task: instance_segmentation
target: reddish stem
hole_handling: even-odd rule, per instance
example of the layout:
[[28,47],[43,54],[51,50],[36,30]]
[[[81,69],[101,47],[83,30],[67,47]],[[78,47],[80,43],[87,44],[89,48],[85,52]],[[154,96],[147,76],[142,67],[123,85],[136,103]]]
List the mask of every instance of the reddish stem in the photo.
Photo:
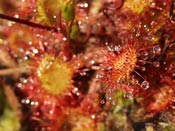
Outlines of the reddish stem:
[[173,14],[174,6],[175,0],[172,0],[171,6],[170,9],[170,16],[174,15]]
[[172,0],[171,7],[170,6],[170,11],[169,16],[170,14],[170,20],[174,22],[175,20],[174,8],[175,4],[175,0]]
[[32,22],[31,22],[27,20],[21,19],[6,15],[2,14],[0,14],[0,18],[3,19],[15,22],[26,25],[36,28],[44,29],[47,30],[51,30],[55,32],[58,32],[58,29],[54,27],[51,27],[42,25]]

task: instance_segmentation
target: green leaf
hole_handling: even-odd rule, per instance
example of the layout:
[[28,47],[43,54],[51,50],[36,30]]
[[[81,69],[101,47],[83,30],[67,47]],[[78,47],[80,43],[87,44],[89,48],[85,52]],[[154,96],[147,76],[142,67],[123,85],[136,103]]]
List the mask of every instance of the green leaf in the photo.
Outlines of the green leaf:
[[70,38],[73,39],[77,38],[79,34],[79,28],[77,24],[74,24],[71,29]]
[[66,2],[62,4],[62,15],[66,22],[73,21],[74,19],[75,12],[74,7],[72,3],[66,3]]

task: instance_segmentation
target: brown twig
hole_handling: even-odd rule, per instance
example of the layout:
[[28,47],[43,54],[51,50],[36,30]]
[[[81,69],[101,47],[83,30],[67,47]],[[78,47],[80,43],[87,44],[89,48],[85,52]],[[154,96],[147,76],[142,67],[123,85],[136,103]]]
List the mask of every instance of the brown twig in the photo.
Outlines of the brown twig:
[[4,85],[4,88],[3,86],[5,94],[7,98],[8,102],[9,103],[11,108],[20,116],[22,115],[21,108],[21,106],[14,92],[10,86],[6,85]]
[[2,65],[9,67],[16,67],[17,65],[15,61],[13,60],[15,59],[12,59],[7,50],[2,47],[0,47],[0,62],[2,62]]
[[16,67],[16,68],[2,69],[0,71],[0,76],[11,75],[15,74],[28,73],[30,72],[30,69],[25,67]]

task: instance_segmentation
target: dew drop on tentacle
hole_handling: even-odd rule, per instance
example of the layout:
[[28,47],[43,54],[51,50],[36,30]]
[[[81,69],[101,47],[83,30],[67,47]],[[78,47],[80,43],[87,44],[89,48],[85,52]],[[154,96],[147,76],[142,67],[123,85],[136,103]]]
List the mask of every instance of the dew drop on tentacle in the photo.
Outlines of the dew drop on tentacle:
[[72,90],[72,93],[77,94],[79,91],[80,90],[76,87],[75,86]]
[[112,100],[112,97],[110,93],[107,93],[105,97],[106,97],[107,100]]
[[126,99],[131,99],[129,100],[133,99],[133,94],[130,92],[126,92],[124,95],[125,100]]
[[160,63],[158,61],[154,61],[153,64],[153,66],[157,68],[160,67]]
[[140,50],[138,54],[139,57],[143,60],[147,60],[148,58],[149,53],[148,52],[147,50]]
[[105,104],[105,100],[103,98],[100,102],[101,105],[104,105]]
[[117,101],[118,103],[117,99],[113,99],[111,103],[113,104],[111,105],[115,105],[113,106],[117,105]]
[[121,8],[124,2],[124,0],[105,0],[105,5],[107,9],[114,10]]
[[91,119],[95,119],[96,117],[96,115],[92,114],[91,117]]
[[83,16],[85,13],[86,12],[88,11],[89,5],[87,2],[78,2],[77,5],[77,7],[76,11],[77,9],[77,14]]
[[87,75],[86,71],[82,70],[83,71],[79,71],[79,73],[82,77],[83,76]]
[[140,86],[144,89],[145,89],[145,90],[149,88],[150,86],[148,81],[143,81]]
[[110,100],[111,102],[112,98],[112,90],[110,88],[109,91],[107,91],[105,96],[106,100]]
[[21,102],[23,104],[27,104],[25,105],[30,104],[31,101],[30,100],[26,98],[27,99],[22,99]]
[[88,6],[88,3],[84,2],[81,2],[77,4],[77,7],[81,9],[85,9],[88,8],[89,4]]
[[175,79],[175,73],[173,73],[172,76],[173,79]]
[[104,76],[101,74],[96,74],[95,78],[99,80]]
[[146,71],[146,68],[145,67],[141,67],[142,72],[143,71]]
[[161,49],[159,45],[155,45],[153,48],[153,53],[156,54],[160,54],[161,53]]

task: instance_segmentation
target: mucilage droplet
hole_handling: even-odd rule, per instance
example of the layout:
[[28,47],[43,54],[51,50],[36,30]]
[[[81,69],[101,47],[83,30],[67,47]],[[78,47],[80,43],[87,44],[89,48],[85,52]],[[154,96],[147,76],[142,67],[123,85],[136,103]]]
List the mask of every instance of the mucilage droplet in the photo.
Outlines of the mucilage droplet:
[[124,0],[105,0],[105,5],[107,9],[114,10],[121,8],[124,2]]
[[144,81],[141,83],[141,87],[146,90],[146,88],[147,90],[150,86],[148,81]]

